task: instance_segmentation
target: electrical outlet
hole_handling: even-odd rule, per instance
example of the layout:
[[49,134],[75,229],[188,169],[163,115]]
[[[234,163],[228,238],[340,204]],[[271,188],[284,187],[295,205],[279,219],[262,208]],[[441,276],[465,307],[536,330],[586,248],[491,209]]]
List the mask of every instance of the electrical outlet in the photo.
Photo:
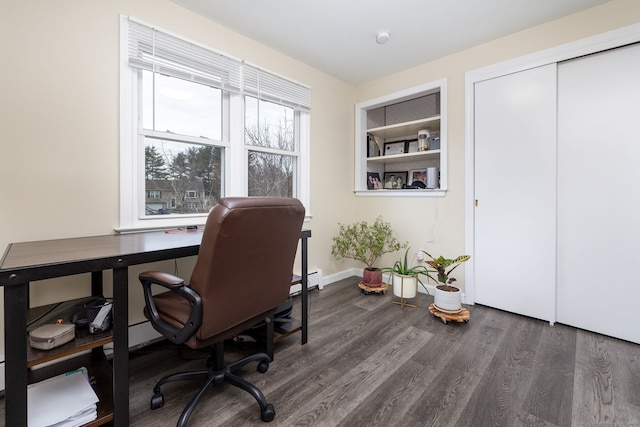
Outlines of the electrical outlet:
[[424,261],[424,253],[422,251],[418,251],[416,255],[417,260],[420,261]]

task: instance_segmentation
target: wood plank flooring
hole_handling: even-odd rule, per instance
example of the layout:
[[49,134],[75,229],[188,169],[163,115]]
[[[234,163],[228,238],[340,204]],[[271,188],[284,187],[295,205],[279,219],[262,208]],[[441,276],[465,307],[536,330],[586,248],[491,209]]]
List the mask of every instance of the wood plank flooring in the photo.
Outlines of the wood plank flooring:
[[[253,363],[239,373],[260,388],[275,407],[276,417],[271,426],[577,426],[640,426],[640,346],[635,344],[557,324],[552,326],[545,322],[477,305],[468,307],[472,317],[467,324],[445,324],[427,311],[432,297],[420,294],[419,308],[401,308],[390,303],[390,296],[363,295],[357,285],[357,277],[335,283],[310,293],[310,320],[309,343],[301,347],[298,333],[276,344],[275,360],[266,374],[257,373]],[[164,386],[165,407],[152,411],[148,408],[154,382],[166,373],[203,368],[207,353],[161,343],[135,352],[132,356],[130,370],[130,417],[132,426],[174,426],[183,408],[200,386],[194,382],[172,383]],[[221,385],[209,392],[192,415],[189,426],[263,426],[257,403],[250,395],[229,385]],[[253,343],[239,343],[229,350],[228,359],[253,348]]]

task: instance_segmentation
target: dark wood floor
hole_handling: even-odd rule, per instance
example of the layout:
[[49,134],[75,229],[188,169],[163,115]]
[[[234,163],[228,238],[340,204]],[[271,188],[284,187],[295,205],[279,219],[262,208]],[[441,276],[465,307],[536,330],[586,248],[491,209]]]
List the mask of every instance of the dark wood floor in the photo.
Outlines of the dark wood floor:
[[[433,297],[421,295],[419,308],[401,308],[390,303],[390,296],[362,295],[355,278],[336,283],[310,293],[310,328],[308,345],[299,346],[299,333],[277,343],[275,360],[266,374],[257,373],[254,364],[241,370],[241,375],[261,388],[277,411],[273,426],[626,426],[640,426],[640,346],[558,324],[551,326],[547,323],[481,306],[468,306],[472,319],[466,324],[444,324],[426,310]],[[154,382],[168,372],[203,368],[206,354],[162,343],[137,351],[131,358],[130,399],[131,426],[173,426],[186,403],[198,389],[196,383],[174,383],[164,386],[165,407],[152,411],[148,408]],[[228,385],[215,388],[204,398],[191,418],[190,426],[262,426],[258,406],[251,396]],[[241,351],[252,348],[247,342],[233,351]]]
[[[640,346],[558,324],[551,326],[547,323],[481,306],[470,306],[471,320],[466,324],[445,324],[426,310],[433,297],[421,295],[419,308],[401,308],[390,303],[390,296],[363,295],[357,286],[357,279],[349,279],[311,293],[309,344],[300,347],[298,333],[277,344],[275,360],[266,374],[256,373],[254,365],[244,370],[245,377],[259,386],[276,409],[276,418],[270,425],[285,426],[577,426],[640,426]],[[186,362],[182,358],[205,357],[202,353],[185,352],[167,346],[133,359],[131,367],[131,419],[134,426],[174,426],[184,405],[197,389],[195,384],[176,384],[165,387],[165,407],[151,412],[148,407],[154,380],[176,368],[201,367],[204,359]],[[236,426],[261,425],[257,403],[247,394],[225,385],[209,393],[192,417],[191,426]]]

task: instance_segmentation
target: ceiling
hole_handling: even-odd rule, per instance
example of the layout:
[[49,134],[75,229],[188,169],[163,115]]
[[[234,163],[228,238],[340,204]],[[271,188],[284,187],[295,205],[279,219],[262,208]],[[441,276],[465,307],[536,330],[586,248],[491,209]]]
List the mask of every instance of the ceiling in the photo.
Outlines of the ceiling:
[[[357,85],[422,64],[477,45],[604,3],[611,0],[341,0],[171,0],[176,3],[226,27],[327,73],[349,84]],[[376,34],[387,30],[391,36],[386,44],[376,44]]]

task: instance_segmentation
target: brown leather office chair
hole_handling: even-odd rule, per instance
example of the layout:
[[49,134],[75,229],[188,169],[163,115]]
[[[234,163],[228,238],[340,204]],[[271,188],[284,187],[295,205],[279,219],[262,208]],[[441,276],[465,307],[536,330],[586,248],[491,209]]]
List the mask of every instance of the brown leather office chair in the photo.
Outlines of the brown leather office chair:
[[[256,386],[232,374],[233,371],[253,361],[258,361],[258,372],[266,372],[273,355],[273,314],[277,306],[288,298],[293,265],[304,217],[304,207],[297,199],[256,197],[220,199],[208,216],[199,252],[189,285],[179,278],[164,272],[145,272],[140,274],[146,304],[145,313],[156,330],[174,343],[183,343],[193,349],[210,347],[211,355],[206,370],[178,373],[162,378],[155,387],[150,409],[157,409],[165,403],[159,387],[170,381],[198,379],[206,381],[181,414],[177,426],[184,426],[200,400],[212,386],[225,381],[249,392],[259,402],[262,421],[272,421],[276,412]],[[228,365],[224,365],[224,341],[261,322],[267,325],[267,352],[253,354]],[[154,284],[171,290],[154,296],[151,291]]]

